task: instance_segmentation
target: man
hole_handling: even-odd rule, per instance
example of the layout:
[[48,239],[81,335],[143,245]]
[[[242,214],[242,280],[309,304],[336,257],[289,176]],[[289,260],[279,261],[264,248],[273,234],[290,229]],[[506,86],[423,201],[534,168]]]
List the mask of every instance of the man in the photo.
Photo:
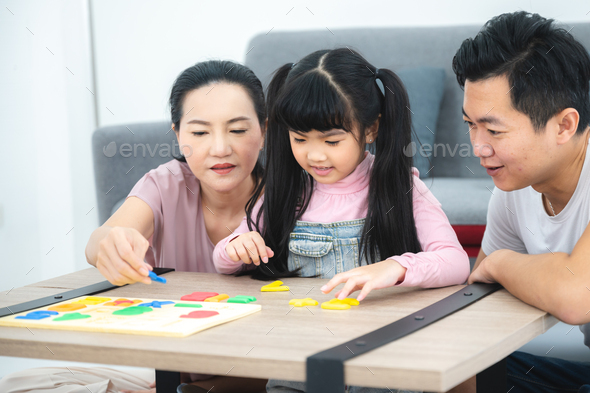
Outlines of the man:
[[[464,92],[463,112],[475,153],[494,181],[496,187],[490,200],[486,230],[479,255],[468,282],[498,282],[514,295],[525,302],[548,312],[568,324],[580,325],[586,336],[586,345],[590,345],[590,157],[588,150],[590,114],[590,58],[586,49],[565,30],[554,25],[553,21],[534,14],[518,12],[493,17],[474,38],[463,41],[453,61],[453,69]],[[515,352],[508,359],[509,388],[514,387],[513,392],[535,392],[590,391],[590,364],[578,363]]]

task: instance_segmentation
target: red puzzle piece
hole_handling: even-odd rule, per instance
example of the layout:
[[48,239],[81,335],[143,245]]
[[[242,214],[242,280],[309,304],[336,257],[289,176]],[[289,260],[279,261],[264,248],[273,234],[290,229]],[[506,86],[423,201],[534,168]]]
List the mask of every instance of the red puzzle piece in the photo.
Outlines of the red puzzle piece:
[[216,311],[206,310],[197,310],[199,311],[194,311],[189,313],[189,314],[179,316],[182,318],[206,318],[214,316],[220,314]]
[[212,292],[194,292],[191,294],[182,296],[180,300],[187,301],[203,301],[208,298],[211,297],[219,295],[218,293]]

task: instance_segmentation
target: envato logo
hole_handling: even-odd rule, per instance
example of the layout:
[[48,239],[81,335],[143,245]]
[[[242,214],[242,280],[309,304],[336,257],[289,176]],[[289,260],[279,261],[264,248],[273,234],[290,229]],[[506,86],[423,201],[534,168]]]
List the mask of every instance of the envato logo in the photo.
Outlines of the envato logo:
[[408,157],[413,157],[417,154],[425,158],[434,157],[453,157],[458,156],[463,158],[475,156],[474,149],[479,149],[480,156],[485,158],[491,156],[493,152],[493,148],[488,144],[472,146],[470,143],[456,144],[452,146],[448,144],[422,144],[419,146],[414,142],[412,142],[403,149],[404,154]]
[[182,155],[189,158],[193,153],[191,145],[184,145],[180,146],[175,140],[172,144],[168,143],[156,144],[155,145],[140,143],[133,144],[125,143],[121,144],[117,149],[117,142],[113,141],[103,147],[103,153],[106,157],[111,158],[118,154],[122,157],[127,158],[131,157],[135,158],[140,157],[144,158],[148,156],[152,158],[157,155],[163,158],[169,157],[170,158],[179,157]]

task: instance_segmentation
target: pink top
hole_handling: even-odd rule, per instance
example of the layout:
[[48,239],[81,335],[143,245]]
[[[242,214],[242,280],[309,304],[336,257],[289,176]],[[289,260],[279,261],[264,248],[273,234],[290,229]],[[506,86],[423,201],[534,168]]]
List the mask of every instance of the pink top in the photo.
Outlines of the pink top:
[[154,217],[154,232],[150,240],[150,246],[145,258],[147,263],[155,267],[169,267],[179,271],[215,273],[212,257],[214,246],[208,236],[204,221],[200,192],[200,183],[187,164],[176,160],[172,160],[150,171],[142,178],[138,182],[131,191],[128,197],[138,197],[151,207]]
[[[470,272],[469,260],[439,203],[419,177],[419,171],[413,167],[413,208],[418,238],[423,251],[418,253],[407,253],[387,258],[395,260],[407,269],[404,281],[397,283],[401,286],[439,287],[464,283]],[[369,188],[369,176],[375,156],[367,152],[366,157],[349,176],[333,184],[328,185],[314,182],[314,191],[307,209],[300,221],[327,223],[365,218],[367,214],[367,200]],[[220,273],[231,274],[242,269],[243,263],[231,261],[225,249],[228,243],[238,235],[249,231],[245,217],[233,234],[222,240],[216,245],[213,255],[216,270]],[[253,217],[255,217],[262,204],[262,197],[254,208]]]

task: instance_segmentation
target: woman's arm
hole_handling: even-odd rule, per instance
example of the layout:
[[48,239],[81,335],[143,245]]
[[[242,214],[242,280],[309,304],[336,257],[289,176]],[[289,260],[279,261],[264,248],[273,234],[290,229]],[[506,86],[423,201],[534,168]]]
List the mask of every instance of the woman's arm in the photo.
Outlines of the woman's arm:
[[100,227],[93,232],[86,246],[86,258],[88,263],[98,268],[101,273],[112,283],[116,285],[121,285],[139,282],[150,284],[151,280],[147,276],[151,268],[144,260],[145,254],[149,246],[149,239],[154,231],[154,216],[152,210],[148,204],[139,198],[130,196],[117,211]]

